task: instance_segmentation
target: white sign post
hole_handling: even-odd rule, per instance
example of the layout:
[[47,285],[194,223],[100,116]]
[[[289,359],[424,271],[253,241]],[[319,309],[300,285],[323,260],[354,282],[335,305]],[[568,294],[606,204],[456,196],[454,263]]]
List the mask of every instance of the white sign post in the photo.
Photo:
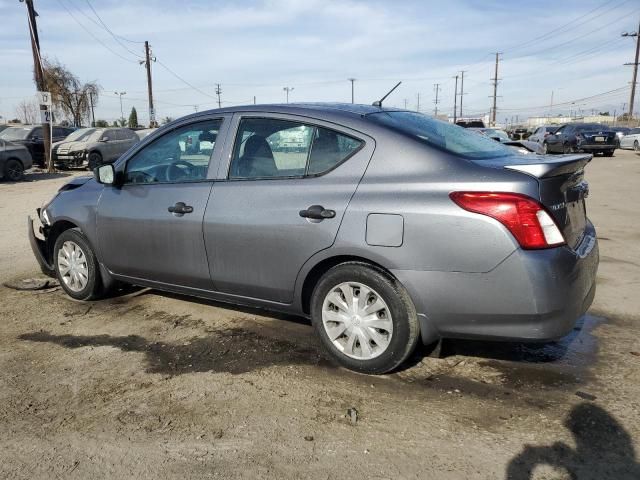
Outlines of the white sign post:
[[40,105],[45,105],[49,107],[52,105],[51,94],[50,92],[46,92],[38,91],[37,94],[38,101]]

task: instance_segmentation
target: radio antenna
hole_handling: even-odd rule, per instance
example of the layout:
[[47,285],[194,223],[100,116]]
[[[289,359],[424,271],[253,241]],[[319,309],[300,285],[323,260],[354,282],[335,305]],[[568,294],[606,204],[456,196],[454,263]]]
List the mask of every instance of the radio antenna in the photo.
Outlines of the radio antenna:
[[385,95],[379,100],[372,103],[374,104],[371,105],[378,107],[382,107],[382,102],[399,86],[402,82],[400,81]]

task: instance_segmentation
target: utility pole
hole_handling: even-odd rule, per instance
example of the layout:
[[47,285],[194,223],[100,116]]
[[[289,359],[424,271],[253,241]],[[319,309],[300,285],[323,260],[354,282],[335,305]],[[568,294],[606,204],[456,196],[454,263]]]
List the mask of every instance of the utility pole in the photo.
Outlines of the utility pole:
[[435,103],[434,116],[436,116],[437,118],[438,112],[438,105],[439,101],[438,96],[440,88],[440,84],[436,83],[435,85],[434,83],[435,96],[434,105]]
[[406,111],[408,104],[408,99],[404,99],[404,108]]
[[357,80],[354,78],[348,78],[348,82],[349,80],[351,83],[351,103],[354,104],[354,82]]
[[256,97],[254,94],[253,99],[253,104],[256,105]]
[[119,92],[115,91],[114,94],[118,95],[120,99],[121,120],[122,121],[124,121],[125,120],[123,112],[123,108],[122,97],[124,94],[125,96],[127,92],[125,91]]
[[492,78],[493,82],[493,103],[491,121],[491,126],[495,126],[496,121],[497,105],[497,96],[498,74],[499,57],[501,54],[501,52],[496,52],[495,55],[496,56],[495,61],[495,69],[494,78]]
[[[39,38],[37,28],[36,17],[37,15],[34,8],[33,0],[24,0],[27,8],[28,20],[33,59],[34,63],[35,80],[38,91],[43,92],[47,90],[46,88],[40,50]],[[42,124],[44,148],[44,158],[48,173],[54,173],[54,168],[51,155],[51,123],[43,120]],[[47,110],[46,106],[40,104],[40,110]],[[43,119],[46,120],[46,113]]]
[[294,87],[290,87],[287,86],[283,87],[283,89],[286,93],[286,103],[289,103],[289,93],[294,90]]
[[463,116],[463,105],[464,85],[464,75],[465,71],[461,71],[461,80],[460,99],[460,111],[459,115],[461,119]]
[[91,126],[94,127],[95,127],[95,122],[94,105],[92,92],[89,92],[90,101],[91,113],[92,119]]
[[420,112],[420,94],[418,91],[417,96],[417,106],[416,111],[419,112]]
[[150,128],[154,128],[158,126],[156,119],[154,106],[153,101],[152,85],[151,64],[151,60],[155,61],[155,58],[151,56],[151,52],[149,42],[145,40],[145,61],[144,61],[146,69],[147,77],[148,97]]
[[633,117],[634,104],[635,100],[635,92],[637,81],[637,76],[639,60],[640,52],[640,22],[636,33],[625,33],[621,35],[624,37],[635,37],[636,44],[635,59],[633,63],[626,63],[625,65],[633,65],[633,71],[631,89],[629,104],[628,120],[630,121]]
[[217,96],[218,109],[219,108],[221,108],[221,95],[222,91],[221,88],[221,84],[217,83],[216,84],[216,88],[215,92]]
[[455,87],[454,100],[453,119],[453,123],[456,124],[457,118],[457,104],[458,88],[457,90],[458,80],[459,76],[457,75],[453,78],[455,78]]

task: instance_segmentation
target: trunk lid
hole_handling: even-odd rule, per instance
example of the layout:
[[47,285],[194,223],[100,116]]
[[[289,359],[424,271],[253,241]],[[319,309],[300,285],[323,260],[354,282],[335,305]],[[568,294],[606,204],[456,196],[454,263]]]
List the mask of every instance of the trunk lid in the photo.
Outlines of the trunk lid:
[[585,200],[589,191],[588,183],[584,179],[584,168],[593,157],[589,154],[573,154],[560,156],[538,155],[524,155],[515,157],[499,158],[489,162],[483,161],[484,165],[522,172],[537,179],[539,186],[540,201],[549,211],[563,234],[568,246],[575,248],[582,239],[587,223]]
[[587,131],[583,131],[578,133],[584,138],[581,143],[586,144],[596,144],[611,145],[615,144],[616,140],[616,133],[613,131],[604,131],[591,130]]

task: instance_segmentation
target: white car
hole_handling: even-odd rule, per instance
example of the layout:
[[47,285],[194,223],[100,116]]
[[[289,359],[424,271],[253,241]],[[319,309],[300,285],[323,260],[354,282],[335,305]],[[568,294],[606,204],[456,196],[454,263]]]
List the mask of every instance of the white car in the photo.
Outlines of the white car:
[[620,140],[620,149],[632,149],[639,153],[640,153],[640,128],[632,128],[629,133],[623,136]]

